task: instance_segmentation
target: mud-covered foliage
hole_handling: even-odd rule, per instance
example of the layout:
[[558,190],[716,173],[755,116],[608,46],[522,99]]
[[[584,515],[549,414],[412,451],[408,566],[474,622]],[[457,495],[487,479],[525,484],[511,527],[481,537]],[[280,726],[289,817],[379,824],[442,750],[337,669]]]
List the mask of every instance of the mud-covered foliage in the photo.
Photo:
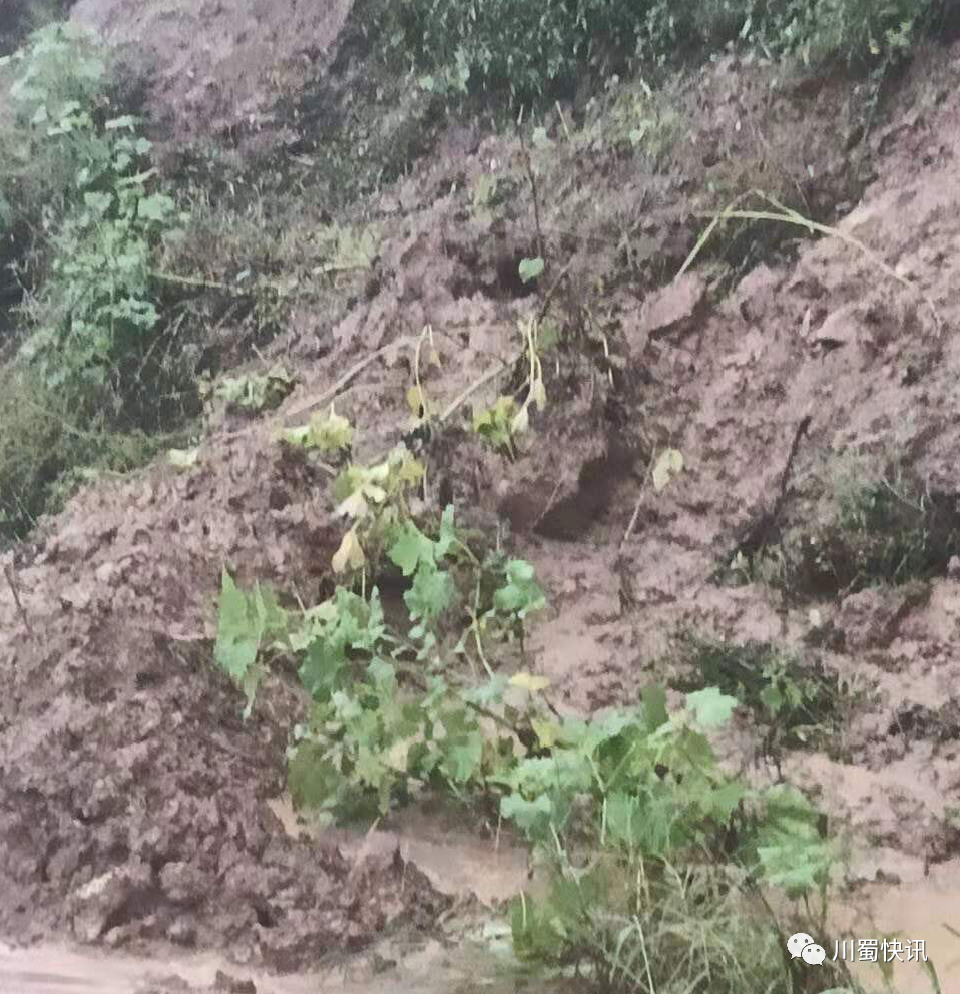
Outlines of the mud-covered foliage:
[[[540,970],[574,966],[604,990],[654,990],[652,977],[678,970],[673,958],[677,920],[692,926],[690,900],[718,902],[708,911],[747,906],[751,889],[762,882],[797,897],[825,891],[834,853],[817,811],[798,791],[755,789],[721,769],[707,734],[728,722],[738,701],[711,684],[686,694],[683,707],[669,711],[664,688],[649,686],[640,704],[585,718],[561,715],[549,698],[550,680],[525,670],[525,630],[547,603],[530,564],[499,549],[483,552],[457,527],[452,504],[436,522],[416,517],[410,508],[425,469],[402,447],[376,467],[348,463],[332,486],[340,514],[351,522],[330,565],[345,580],[326,601],[293,609],[260,583],[244,592],[223,572],[214,660],[246,694],[246,715],[254,714],[259,685],[274,666],[294,666],[313,703],[311,713],[291,730],[289,786],[296,804],[339,822],[387,817],[402,806],[443,793],[514,828],[549,865],[547,896],[520,899],[510,917],[518,961]],[[791,976],[783,958],[741,958],[714,937],[704,937],[689,950],[685,968],[691,976],[708,969],[731,991]],[[802,704],[818,704],[795,677],[768,666],[766,693],[718,671],[714,675],[742,693],[753,692],[798,735],[796,716]],[[388,579],[396,567],[406,616],[388,621],[377,584]],[[668,488],[678,469],[654,471],[658,492]],[[773,917],[758,919],[758,930],[772,938],[778,927]],[[341,417],[341,449],[354,441]],[[530,394],[545,388],[531,369]],[[525,340],[532,351],[539,337],[530,330]],[[656,913],[636,910],[653,903]]]

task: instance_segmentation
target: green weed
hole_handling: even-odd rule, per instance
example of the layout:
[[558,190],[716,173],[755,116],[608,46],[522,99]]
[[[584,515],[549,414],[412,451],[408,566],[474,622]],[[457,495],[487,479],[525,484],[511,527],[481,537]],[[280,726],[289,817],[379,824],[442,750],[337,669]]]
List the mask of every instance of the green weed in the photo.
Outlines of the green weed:
[[885,471],[870,462],[854,459],[827,480],[813,527],[800,525],[786,531],[782,544],[783,581],[792,589],[810,595],[857,591],[878,584],[902,584],[943,574],[951,557],[960,553],[960,511],[953,496],[928,491],[897,466]]
[[249,374],[237,377],[225,377],[213,388],[213,396],[224,404],[228,410],[234,410],[259,412],[277,407],[290,393],[296,385],[296,379],[283,366],[276,366],[264,374]]
[[22,538],[32,530],[41,516],[57,512],[78,487],[102,475],[126,472],[145,464],[165,447],[180,442],[180,433],[148,434],[138,430],[116,431],[103,422],[84,422],[83,427],[78,426],[68,398],[45,384],[34,371],[13,365],[0,370],[0,547]]
[[632,65],[646,69],[708,54],[733,42],[768,55],[787,56],[813,69],[836,63],[855,68],[892,64],[910,54],[922,33],[937,30],[946,14],[945,0],[789,0],[774,4],[743,0],[644,0],[631,4],[618,0],[543,0],[537,5],[518,0],[412,0],[403,4],[379,0],[376,19],[383,25],[378,44],[388,59],[421,72],[421,86],[429,91],[464,96],[480,93],[507,99],[515,105],[572,92],[585,71],[608,75]]
[[749,710],[764,729],[762,749],[765,756],[779,762],[785,749],[818,747],[829,741],[847,716],[850,701],[837,675],[827,673],[818,661],[805,659],[785,651],[770,643],[753,641],[742,643],[715,641],[687,635],[680,642],[680,657],[686,673],[672,683],[676,688],[687,690],[708,686],[718,686],[723,692],[733,695]]
[[151,254],[163,239],[174,237],[181,217],[172,198],[160,190],[148,160],[151,144],[141,133],[135,116],[111,114],[110,84],[104,59],[88,36],[69,24],[51,24],[32,35],[25,46],[3,62],[12,77],[10,93],[14,116],[3,136],[0,193],[7,203],[8,222],[34,228],[41,245],[30,263],[33,289],[24,308],[29,330],[20,352],[50,387],[69,393],[79,417],[110,411],[117,424],[145,426],[162,419],[167,393],[184,375],[175,350],[159,341],[160,311],[151,273]]

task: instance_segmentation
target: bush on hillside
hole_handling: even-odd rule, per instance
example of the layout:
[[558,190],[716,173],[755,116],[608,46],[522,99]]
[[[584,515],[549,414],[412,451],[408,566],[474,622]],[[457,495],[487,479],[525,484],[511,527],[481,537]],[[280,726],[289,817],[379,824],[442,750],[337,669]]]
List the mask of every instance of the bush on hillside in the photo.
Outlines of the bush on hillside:
[[0,530],[22,534],[82,467],[130,468],[156,448],[143,442],[144,432],[163,434],[181,427],[199,403],[191,356],[178,322],[167,319],[152,268],[158,249],[173,236],[182,217],[149,165],[150,146],[136,117],[118,112],[106,63],[93,39],[70,24],[53,23],[33,33],[19,51],[0,61],[0,86],[10,94],[0,118],[0,229],[14,281],[4,280],[0,295],[8,307],[21,283],[26,290],[22,305],[13,314],[18,325],[7,332],[2,354],[16,357],[3,373],[5,396],[23,399],[22,408],[5,409],[0,429]]

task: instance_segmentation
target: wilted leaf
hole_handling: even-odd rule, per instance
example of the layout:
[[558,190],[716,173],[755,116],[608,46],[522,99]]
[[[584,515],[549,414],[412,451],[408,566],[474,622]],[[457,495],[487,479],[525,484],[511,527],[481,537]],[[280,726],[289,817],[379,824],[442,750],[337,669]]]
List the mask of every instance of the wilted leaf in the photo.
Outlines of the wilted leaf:
[[364,565],[366,557],[356,533],[356,529],[352,528],[345,535],[338,550],[333,556],[332,565],[335,572],[342,573],[351,570],[358,569]]
[[677,449],[666,449],[659,456],[653,470],[652,475],[654,487],[657,492],[661,492],[683,469],[684,463],[682,454]]
[[169,464],[179,469],[185,469],[193,467],[197,464],[199,455],[199,448],[195,448],[183,450],[173,449],[168,450],[167,459]]

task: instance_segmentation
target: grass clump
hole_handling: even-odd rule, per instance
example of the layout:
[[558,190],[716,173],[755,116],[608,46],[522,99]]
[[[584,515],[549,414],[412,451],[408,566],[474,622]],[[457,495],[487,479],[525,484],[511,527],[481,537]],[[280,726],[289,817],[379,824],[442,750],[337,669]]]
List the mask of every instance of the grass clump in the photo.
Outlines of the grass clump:
[[151,434],[134,429],[125,432],[109,428],[102,422],[87,422],[83,430],[74,423],[75,414],[61,393],[46,386],[36,372],[20,366],[0,367],[0,549],[22,538],[34,528],[41,516],[58,511],[77,486],[105,474],[127,472],[145,464],[164,447],[176,443],[181,436],[175,434]]
[[381,48],[388,57],[422,73],[421,86],[433,92],[504,95],[513,105],[573,92],[584,72],[620,71],[631,66],[642,68],[671,63],[688,56],[700,58],[731,43],[745,44],[767,54],[788,56],[816,68],[837,63],[852,67],[890,64],[909,55],[922,33],[939,28],[948,9],[944,0],[792,0],[765,3],[754,0],[543,0],[535,5],[522,0],[406,0],[402,3],[380,0]]
[[946,574],[950,560],[960,553],[960,506],[956,495],[931,490],[895,460],[883,464],[869,457],[843,456],[817,483],[820,494],[789,514],[796,524],[770,522],[760,538],[738,548],[721,562],[714,575],[715,582],[736,584],[763,582],[800,597],[845,596],[871,587],[904,585]]
[[849,711],[846,691],[837,675],[827,672],[820,661],[806,658],[783,650],[770,642],[750,641],[741,643],[711,640],[688,634],[680,642],[680,659],[686,672],[672,684],[680,690],[691,690],[713,685],[733,696],[754,715],[755,719],[765,730],[762,742],[763,755],[776,760],[785,749],[816,747],[834,736]]
[[955,496],[930,491],[899,466],[880,472],[863,460],[856,460],[839,472],[822,498],[818,526],[798,526],[786,532],[781,545],[782,581],[792,590],[809,595],[844,594],[879,585],[900,585],[945,574],[950,559],[960,552],[960,509]]

